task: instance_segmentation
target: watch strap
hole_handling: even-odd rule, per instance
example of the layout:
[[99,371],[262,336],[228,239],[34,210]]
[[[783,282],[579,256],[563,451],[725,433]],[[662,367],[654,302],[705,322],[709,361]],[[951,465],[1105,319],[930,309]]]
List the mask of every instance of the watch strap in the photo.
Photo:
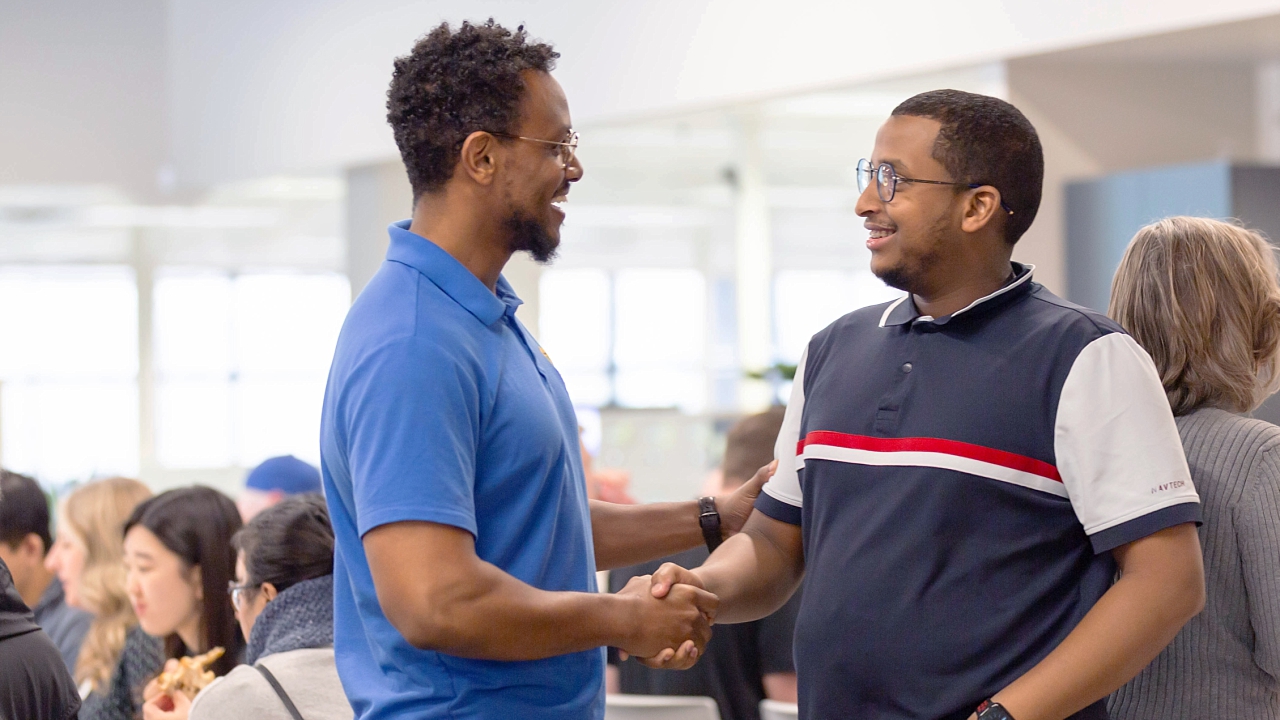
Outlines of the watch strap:
[[699,501],[699,523],[709,552],[714,552],[723,540],[721,530],[721,518],[716,506],[715,497],[701,497]]
[[998,703],[988,699],[980,703],[975,712],[978,720],[1014,720],[1013,716],[1002,706]]

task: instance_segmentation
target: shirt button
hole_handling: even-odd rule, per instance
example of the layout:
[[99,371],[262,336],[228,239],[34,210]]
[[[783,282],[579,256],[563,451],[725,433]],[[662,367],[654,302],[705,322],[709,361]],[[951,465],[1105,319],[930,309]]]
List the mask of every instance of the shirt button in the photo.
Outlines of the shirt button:
[[909,373],[912,371],[913,367],[912,363],[908,362],[901,365],[901,371],[904,373]]

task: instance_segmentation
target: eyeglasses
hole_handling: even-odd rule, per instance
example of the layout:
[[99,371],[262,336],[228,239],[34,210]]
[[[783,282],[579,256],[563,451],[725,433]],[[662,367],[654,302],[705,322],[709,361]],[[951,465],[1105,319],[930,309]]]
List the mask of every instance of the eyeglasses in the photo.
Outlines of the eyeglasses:
[[[881,163],[878,167],[873,167],[870,161],[864,158],[859,161],[857,167],[857,182],[859,193],[864,192],[874,179],[876,185],[878,197],[885,203],[891,202],[895,196],[898,183],[902,182],[941,185],[950,185],[967,187],[971,189],[982,187],[986,183],[967,183],[948,181],[927,180],[900,176],[889,163]],[[1001,206],[1007,214],[1013,215],[1014,211],[1001,199]]]
[[233,606],[237,609],[241,607],[245,593],[251,591],[255,590],[254,586],[250,584],[236,584],[232,581],[228,586],[228,592]]
[[579,142],[579,134],[572,130],[569,135],[569,140],[562,142],[495,132],[489,132],[489,134],[499,137],[559,146],[560,161],[565,170],[574,161]]

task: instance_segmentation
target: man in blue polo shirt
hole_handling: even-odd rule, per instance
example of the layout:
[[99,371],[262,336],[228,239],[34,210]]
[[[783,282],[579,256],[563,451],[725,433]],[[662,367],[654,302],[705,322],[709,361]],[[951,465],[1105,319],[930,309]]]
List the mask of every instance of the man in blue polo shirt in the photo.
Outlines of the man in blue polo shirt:
[[335,351],[322,413],[322,475],[335,533],[335,649],[340,677],[358,718],[600,718],[603,714],[604,647],[610,645],[655,663],[689,664],[706,644],[717,601],[707,592],[691,587],[659,600],[640,577],[617,595],[596,593],[595,569],[629,565],[718,540],[743,526],[766,473],[729,497],[694,502],[627,507],[587,501],[573,406],[549,357],[514,315],[520,302],[500,272],[517,250],[548,261],[558,244],[562,202],[581,172],[565,94],[550,74],[557,53],[490,22],[483,25],[439,26],[396,62],[387,112],[416,196],[412,219],[392,226],[388,258],[349,311]]
[[1043,720],[1106,718],[1104,698],[1148,664],[1204,602],[1203,572],[1196,530],[1200,509],[1162,386],[1146,353],[1107,317],[1062,301],[1032,280],[1032,267],[1010,262],[1013,245],[1032,222],[1040,197],[1044,161],[1036,132],[1015,107],[993,98],[944,89],[903,101],[879,130],[871,160],[860,162],[858,211],[870,231],[871,269],[886,282],[910,293],[898,301],[850,313],[813,337],[801,361],[776,451],[777,470],[746,527],[693,572],[666,565],[653,577],[653,593],[661,597],[677,580],[709,589],[720,598],[719,622],[748,621],[774,611],[805,580],[795,639],[801,718]]

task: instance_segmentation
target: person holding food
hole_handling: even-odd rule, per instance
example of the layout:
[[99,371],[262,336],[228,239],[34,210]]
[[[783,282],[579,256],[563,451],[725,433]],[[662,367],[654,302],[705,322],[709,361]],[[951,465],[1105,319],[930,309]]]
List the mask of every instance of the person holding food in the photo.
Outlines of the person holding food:
[[[127,592],[142,629],[148,634],[165,639],[166,673],[177,669],[179,658],[223,648],[224,653],[210,663],[209,668],[216,676],[225,675],[240,662],[244,643],[232,611],[223,598],[234,576],[235,555],[230,538],[242,527],[239,512],[231,499],[211,488],[198,486],[167,491],[140,504],[124,524],[124,561]],[[149,702],[162,692],[158,678],[147,685],[143,697]]]
[[353,713],[339,682],[333,648],[333,559],[334,537],[324,499],[319,494],[288,497],[254,517],[231,541],[237,552],[236,579],[229,592],[242,632],[248,640],[243,664],[198,692],[194,699],[181,691],[171,693],[173,710],[161,710],[159,697],[146,705],[145,720],[211,720],[253,718],[284,720],[300,716],[310,720],[349,720]]

